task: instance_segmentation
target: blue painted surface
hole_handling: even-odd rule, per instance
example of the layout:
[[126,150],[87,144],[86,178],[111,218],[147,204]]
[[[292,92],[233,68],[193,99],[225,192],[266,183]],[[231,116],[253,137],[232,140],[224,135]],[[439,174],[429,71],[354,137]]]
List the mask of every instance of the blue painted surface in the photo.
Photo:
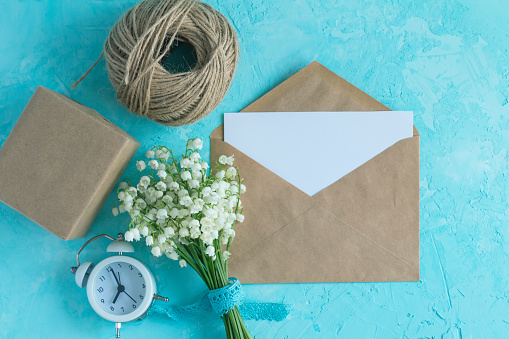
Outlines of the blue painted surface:
[[[112,25],[135,1],[26,0],[0,2],[0,41],[0,145],[4,142],[36,87],[42,85],[65,94],[95,109],[139,140],[142,146],[137,156],[154,143],[181,149],[187,137],[202,137],[209,152],[208,134],[221,123],[223,112],[238,111],[286,78],[315,59],[393,109],[415,111],[415,124],[421,133],[421,281],[416,283],[376,283],[273,285],[246,286],[247,292],[256,300],[292,303],[294,312],[282,323],[248,321],[247,325],[257,338],[509,338],[508,150],[509,136],[509,61],[508,56],[509,8],[505,0],[370,1],[282,0],[227,1],[209,0],[210,4],[227,16],[238,30],[241,46],[241,59],[233,84],[224,101],[212,114],[192,126],[169,128],[132,115],[117,103],[103,61],[75,91],[68,88],[95,60]],[[68,271],[83,240],[62,241],[0,203],[0,338],[112,338],[113,326],[93,313],[86,299],[85,291],[78,289]],[[220,320],[211,315],[196,322],[177,323],[162,317],[153,317],[138,325],[128,324],[123,327],[123,338],[165,337],[174,338],[224,338],[224,329]],[[191,303],[206,287],[190,269],[181,269],[168,260],[152,258],[139,242],[136,256],[144,260],[157,276],[161,293],[180,304]],[[100,233],[116,234],[127,220],[111,216],[112,194],[86,237]],[[83,259],[97,261],[105,255],[106,240],[91,245],[83,254]],[[134,176],[134,162],[124,176]]]

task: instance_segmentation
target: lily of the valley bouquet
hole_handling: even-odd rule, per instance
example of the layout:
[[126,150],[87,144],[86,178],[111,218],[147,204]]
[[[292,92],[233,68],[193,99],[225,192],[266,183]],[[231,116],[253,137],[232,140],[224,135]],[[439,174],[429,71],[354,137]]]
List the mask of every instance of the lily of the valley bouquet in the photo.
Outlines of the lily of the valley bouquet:
[[[228,261],[230,247],[235,234],[234,226],[236,221],[243,222],[242,210],[240,196],[246,190],[237,168],[233,167],[234,156],[221,155],[208,176],[209,165],[201,159],[198,149],[202,149],[203,142],[197,138],[188,140],[185,153],[178,161],[174,156],[172,150],[162,146],[157,146],[146,152],[147,162],[141,160],[136,163],[138,170],[151,172],[142,177],[137,185],[132,187],[128,179],[121,183],[118,193],[118,207],[113,207],[113,214],[127,212],[131,218],[129,229],[125,234],[126,241],[140,240],[143,236],[153,255],[158,257],[165,254],[168,258],[179,261],[181,267],[189,265],[198,273],[211,291],[228,286]],[[226,331],[227,338],[252,338],[243,321],[236,305],[222,316]]]

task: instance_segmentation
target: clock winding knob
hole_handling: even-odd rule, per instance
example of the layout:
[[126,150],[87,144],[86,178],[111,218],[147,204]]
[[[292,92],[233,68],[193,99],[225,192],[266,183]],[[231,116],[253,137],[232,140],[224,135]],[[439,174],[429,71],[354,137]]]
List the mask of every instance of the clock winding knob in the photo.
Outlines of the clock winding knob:
[[120,338],[120,335],[121,323],[117,323],[119,322],[115,323],[116,333],[115,337],[118,338]]
[[153,299],[163,301],[168,302],[169,299],[167,297],[163,297],[159,295],[155,294],[154,293]]

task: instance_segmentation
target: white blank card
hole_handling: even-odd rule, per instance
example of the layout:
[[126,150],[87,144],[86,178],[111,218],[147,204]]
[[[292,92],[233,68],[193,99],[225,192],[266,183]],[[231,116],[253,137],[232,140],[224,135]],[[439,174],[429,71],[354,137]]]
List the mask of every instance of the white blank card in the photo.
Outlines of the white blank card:
[[413,113],[409,111],[373,111],[371,112],[306,112],[228,113],[224,114],[224,140],[248,156],[306,193],[312,196],[363,164],[400,140],[413,136]]

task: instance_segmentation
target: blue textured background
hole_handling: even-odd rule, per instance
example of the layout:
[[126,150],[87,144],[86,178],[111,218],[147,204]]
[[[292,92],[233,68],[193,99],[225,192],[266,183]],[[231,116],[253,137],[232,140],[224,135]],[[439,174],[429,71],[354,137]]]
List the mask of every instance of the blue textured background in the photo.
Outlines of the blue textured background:
[[[68,88],[96,59],[112,25],[135,1],[60,0],[0,1],[0,145],[4,142],[36,87],[42,85],[65,94],[95,109],[143,143],[138,156],[149,146],[163,143],[180,150],[188,137],[203,137],[208,157],[208,134],[222,122],[222,113],[239,110],[315,59],[393,109],[414,111],[415,123],[421,135],[421,281],[416,283],[366,283],[271,285],[245,286],[252,298],[262,301],[283,301],[293,305],[293,312],[287,320],[277,323],[248,321],[247,325],[257,338],[509,338],[508,151],[509,135],[508,106],[509,64],[508,55],[509,9],[506,0],[365,1],[291,0],[272,1],[214,0],[207,1],[231,20],[238,33],[241,46],[241,58],[233,84],[224,101],[212,114],[192,126],[168,128],[130,114],[116,100],[103,61],[75,91]],[[0,203],[0,338],[113,338],[114,326],[98,317],[87,303],[85,291],[78,289],[68,271],[83,240],[62,241]],[[193,322],[179,323],[157,316],[137,325],[129,323],[123,327],[123,338],[165,337],[174,338],[224,338],[223,322],[212,316]],[[181,269],[168,260],[151,258],[142,244],[136,243],[137,257],[145,260],[158,277],[160,292],[181,305],[190,302],[206,289],[191,269]],[[125,229],[126,219],[111,216],[112,194],[86,237],[105,232],[112,234]],[[106,239],[87,247],[82,259],[97,261],[105,256]],[[133,161],[124,176],[134,175]]]

